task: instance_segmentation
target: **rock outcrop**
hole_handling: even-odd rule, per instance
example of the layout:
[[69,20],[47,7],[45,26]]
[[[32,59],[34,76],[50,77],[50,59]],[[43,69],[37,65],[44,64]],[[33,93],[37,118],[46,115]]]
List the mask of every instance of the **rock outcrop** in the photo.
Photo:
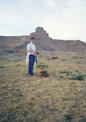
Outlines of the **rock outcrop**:
[[30,35],[26,36],[0,36],[0,55],[8,55],[6,54],[11,53],[11,56],[13,52],[23,53],[20,55],[24,55],[25,51],[26,51],[26,47],[29,41],[30,37],[35,37],[35,41],[36,47],[39,49],[37,50],[44,51],[56,51],[54,50],[61,51],[65,51],[69,52],[69,51],[73,52],[82,53],[86,53],[86,43],[82,41],[78,40],[64,40],[56,39],[52,39],[49,35],[44,29],[43,27],[37,27],[35,30],[35,32],[32,32]]

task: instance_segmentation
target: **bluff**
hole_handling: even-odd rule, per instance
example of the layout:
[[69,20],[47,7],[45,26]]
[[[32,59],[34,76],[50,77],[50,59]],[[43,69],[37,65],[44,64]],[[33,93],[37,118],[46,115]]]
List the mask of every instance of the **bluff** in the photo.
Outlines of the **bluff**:
[[35,44],[39,51],[46,51],[46,54],[48,50],[48,52],[55,51],[71,52],[82,53],[86,53],[86,43],[82,41],[78,40],[67,40],[55,39],[51,38],[47,32],[45,31],[43,27],[38,27],[34,30],[36,31],[29,34],[30,35],[18,36],[0,36],[0,55],[1,57],[5,56],[8,57],[9,55],[13,57],[13,56],[18,55],[16,56],[21,56],[25,55],[26,49],[26,47],[29,41],[30,37],[35,37]]

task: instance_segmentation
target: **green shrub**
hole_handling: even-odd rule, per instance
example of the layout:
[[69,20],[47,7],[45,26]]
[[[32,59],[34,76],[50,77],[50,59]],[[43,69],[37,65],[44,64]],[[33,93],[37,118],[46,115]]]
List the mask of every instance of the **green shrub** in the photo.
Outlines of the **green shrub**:
[[7,83],[4,81],[0,81],[0,85],[1,84]]
[[0,58],[0,61],[5,60],[2,58]]
[[66,61],[66,59],[61,59],[61,61]]
[[20,91],[20,89],[18,88],[16,88],[16,91]]
[[5,68],[2,64],[0,67],[1,68]]
[[[2,120],[7,114],[7,112],[5,111],[1,111],[0,114],[0,120]],[[5,121],[4,120],[4,122],[5,122]]]
[[20,91],[15,95],[18,97],[22,97],[23,95]]
[[71,57],[75,59],[84,58],[82,56],[73,56]]
[[60,76],[59,78],[62,79],[64,79],[64,76]]
[[71,71],[59,71],[59,73],[66,74],[67,76],[71,74]]
[[80,73],[77,69],[75,72]]
[[37,64],[37,68],[48,68],[48,65],[43,63],[44,62],[41,62]]
[[71,120],[72,119],[72,115],[70,114],[69,114],[65,116],[67,120]]
[[21,66],[21,64],[16,64],[16,66]]
[[73,74],[70,79],[71,80],[84,80],[84,75],[80,74],[75,74],[77,75]]

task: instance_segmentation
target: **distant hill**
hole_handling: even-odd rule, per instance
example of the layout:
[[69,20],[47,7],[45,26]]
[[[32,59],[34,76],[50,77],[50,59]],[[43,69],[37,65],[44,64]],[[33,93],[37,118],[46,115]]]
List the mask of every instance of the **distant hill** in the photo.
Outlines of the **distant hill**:
[[25,51],[26,49],[26,47],[29,41],[28,41],[30,37],[35,37],[35,43],[38,49],[38,50],[51,51],[70,51],[80,53],[86,53],[86,43],[79,40],[67,40],[51,39],[53,38],[49,37],[49,34],[41,27],[37,27],[34,33],[33,31],[30,35],[26,36],[27,35],[23,36],[0,36],[0,55],[1,55],[5,54],[4,55],[8,53],[18,52]]

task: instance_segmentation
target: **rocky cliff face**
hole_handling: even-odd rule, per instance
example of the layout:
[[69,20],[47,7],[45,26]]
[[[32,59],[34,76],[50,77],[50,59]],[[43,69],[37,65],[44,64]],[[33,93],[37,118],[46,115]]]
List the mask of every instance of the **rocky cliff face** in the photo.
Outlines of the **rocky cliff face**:
[[86,43],[79,40],[65,40],[51,39],[53,38],[49,37],[49,34],[41,27],[37,27],[35,31],[36,32],[34,32],[27,36],[0,36],[0,55],[2,55],[8,52],[8,53],[11,52],[21,52],[26,50],[26,47],[29,41],[30,36],[31,37],[35,37],[35,43],[38,49],[38,50],[51,51],[56,51],[54,50],[61,51],[69,51],[81,53],[86,53]]
[[[49,34],[41,27],[37,27],[35,31],[36,32],[31,33],[28,38],[28,41],[30,37],[35,37],[35,43],[38,49],[42,50],[51,51],[58,50],[63,51],[67,51],[82,52],[86,52],[86,43],[79,40],[60,40],[56,39],[56,40],[51,38],[50,36],[49,38]],[[19,48],[25,48],[28,42],[26,41],[21,45],[20,44]]]

